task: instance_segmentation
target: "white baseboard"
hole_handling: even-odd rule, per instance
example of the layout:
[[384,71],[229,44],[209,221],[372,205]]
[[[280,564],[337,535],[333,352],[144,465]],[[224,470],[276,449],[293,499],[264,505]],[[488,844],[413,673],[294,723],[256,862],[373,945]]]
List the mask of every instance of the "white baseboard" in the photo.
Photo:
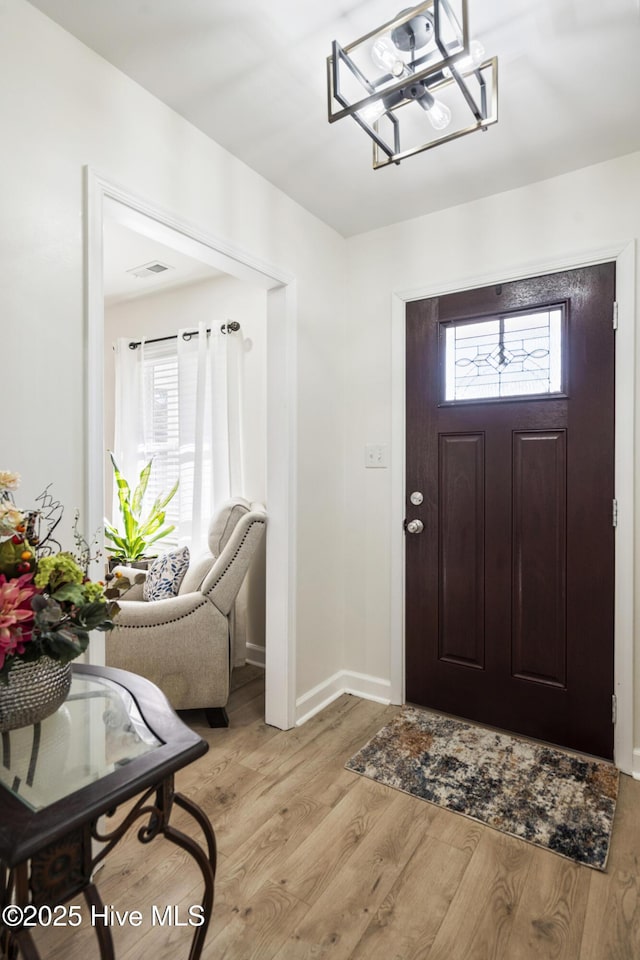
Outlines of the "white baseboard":
[[326,707],[341,695],[346,693],[385,704],[391,703],[390,690],[391,686],[389,681],[367,675],[345,670],[340,671],[296,700],[296,726],[301,725]]
[[246,643],[246,657],[247,663],[264,668],[266,664],[266,650],[265,646],[260,646],[250,643]]
[[632,775],[635,780],[640,780],[640,749],[636,747],[633,751],[633,762]]

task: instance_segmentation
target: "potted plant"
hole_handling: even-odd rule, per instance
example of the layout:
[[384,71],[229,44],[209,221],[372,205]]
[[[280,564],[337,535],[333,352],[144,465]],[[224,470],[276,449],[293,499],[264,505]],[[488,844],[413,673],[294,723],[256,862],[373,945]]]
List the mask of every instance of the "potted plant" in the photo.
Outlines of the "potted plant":
[[153,458],[145,465],[140,473],[137,485],[132,495],[129,483],[123,477],[112,452],[109,451],[117,487],[122,524],[121,531],[105,520],[105,536],[112,544],[105,547],[111,555],[109,562],[110,569],[119,564],[142,567],[148,566],[149,556],[147,552],[150,546],[173,531],[174,525],[164,526],[166,514],[166,507],[177,491],[179,484],[178,479],[168,493],[158,495],[146,516],[142,515],[143,501],[147,489],[152,466]]

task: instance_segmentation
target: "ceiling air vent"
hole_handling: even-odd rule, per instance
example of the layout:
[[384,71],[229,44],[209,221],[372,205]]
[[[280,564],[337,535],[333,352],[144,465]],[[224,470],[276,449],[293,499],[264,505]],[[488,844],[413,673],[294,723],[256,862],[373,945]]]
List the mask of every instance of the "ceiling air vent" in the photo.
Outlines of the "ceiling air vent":
[[138,278],[147,278],[151,276],[161,274],[173,268],[168,265],[156,260],[151,262],[129,270],[127,272]]

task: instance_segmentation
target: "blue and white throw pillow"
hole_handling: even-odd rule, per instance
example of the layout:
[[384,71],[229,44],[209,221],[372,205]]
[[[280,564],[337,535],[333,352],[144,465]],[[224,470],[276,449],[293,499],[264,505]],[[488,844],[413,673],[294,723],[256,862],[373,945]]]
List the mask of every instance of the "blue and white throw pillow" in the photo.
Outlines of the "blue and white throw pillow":
[[149,569],[143,587],[143,600],[152,601],[170,598],[178,595],[180,585],[189,565],[189,550],[186,546],[175,551],[161,555],[154,561]]

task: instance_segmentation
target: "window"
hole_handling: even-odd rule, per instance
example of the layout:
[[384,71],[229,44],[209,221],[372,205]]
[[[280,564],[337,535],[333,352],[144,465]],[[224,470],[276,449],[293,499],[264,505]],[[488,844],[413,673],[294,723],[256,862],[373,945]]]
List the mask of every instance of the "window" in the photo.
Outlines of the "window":
[[179,330],[175,337],[141,343],[133,350],[128,339],[119,337],[116,346],[116,388],[114,448],[125,477],[132,482],[152,456],[153,465],[144,506],[146,510],[160,493],[168,493],[179,478],[179,491],[166,507],[166,524],[177,527],[161,545],[164,550],[176,544],[188,545],[195,553],[206,546],[208,522],[220,503],[244,492],[242,422],[243,405],[242,382],[244,343],[240,329],[227,331],[228,323],[208,330],[202,321],[196,330]]
[[[145,502],[150,506],[158,496],[169,491],[179,475],[179,413],[178,390],[178,362],[176,340],[145,344],[142,366],[143,402],[143,431],[138,450],[140,469],[153,455],[153,462]],[[161,541],[166,548],[178,546],[179,493],[167,504],[165,525],[174,525],[176,529]]]
[[530,395],[550,395],[563,393],[562,337],[564,324],[564,311],[561,305],[539,311],[443,324],[444,332],[440,348],[443,355],[444,383],[444,402],[497,399]]

